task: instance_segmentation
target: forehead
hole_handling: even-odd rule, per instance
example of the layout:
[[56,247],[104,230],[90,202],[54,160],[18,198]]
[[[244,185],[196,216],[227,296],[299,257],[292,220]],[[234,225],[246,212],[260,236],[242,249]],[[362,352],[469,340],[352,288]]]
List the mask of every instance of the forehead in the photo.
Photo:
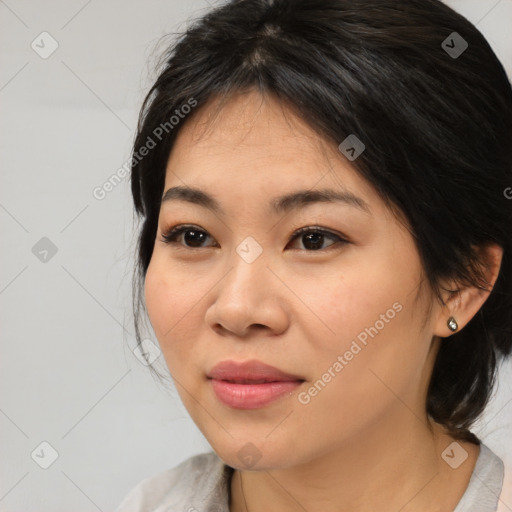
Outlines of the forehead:
[[256,92],[235,95],[221,106],[216,98],[196,112],[180,130],[168,160],[164,192],[173,186],[194,185],[198,188],[216,190],[221,186],[241,190],[265,193],[274,197],[277,190],[331,188],[343,193],[358,191],[360,196],[366,196],[368,202],[375,193],[372,186],[359,176],[348,160],[339,152],[337,145],[321,136],[285,104],[271,96],[263,97]]
[[[237,157],[243,154],[257,155],[283,159],[302,156],[313,155],[318,159],[327,148],[324,139],[320,136],[285,104],[272,96],[262,96],[255,91],[245,93],[237,93],[225,102],[221,103],[219,98],[214,98],[198,110],[179,132],[173,153],[177,153],[176,157],[192,158],[199,156],[203,157],[206,151],[211,158],[221,155]],[[190,148],[194,148],[193,152],[189,154]]]

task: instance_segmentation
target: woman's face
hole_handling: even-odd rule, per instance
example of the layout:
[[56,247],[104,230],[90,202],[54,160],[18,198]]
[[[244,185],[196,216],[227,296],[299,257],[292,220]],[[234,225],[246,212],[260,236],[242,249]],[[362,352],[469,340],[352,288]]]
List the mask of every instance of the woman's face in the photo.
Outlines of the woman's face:
[[[192,418],[219,456],[232,467],[258,469],[291,467],[352,444],[379,438],[422,426],[418,419],[425,419],[425,396],[438,341],[431,347],[437,304],[425,318],[431,295],[421,287],[421,263],[411,235],[391,213],[372,187],[353,170],[350,162],[333,144],[329,144],[275,99],[263,99],[255,92],[237,96],[223,107],[211,130],[204,130],[214,103],[200,110],[182,129],[168,161],[164,192],[174,187],[193,187],[214,198],[222,214],[194,201],[173,197],[161,203],[158,231],[145,283],[145,294],[149,317],[181,398]],[[240,362],[258,360],[302,380],[281,386],[289,391],[268,402],[259,400],[269,385],[252,385],[257,399],[242,398],[242,384],[220,385],[208,377],[216,364],[225,360]],[[330,188],[342,197],[339,201],[283,202],[284,208],[274,209],[277,198],[302,191],[315,192]],[[190,226],[166,244],[161,236],[177,224]],[[224,386],[232,400],[222,401],[213,389]],[[310,227],[312,232],[293,236],[298,229]],[[341,142],[350,134],[339,134]]]

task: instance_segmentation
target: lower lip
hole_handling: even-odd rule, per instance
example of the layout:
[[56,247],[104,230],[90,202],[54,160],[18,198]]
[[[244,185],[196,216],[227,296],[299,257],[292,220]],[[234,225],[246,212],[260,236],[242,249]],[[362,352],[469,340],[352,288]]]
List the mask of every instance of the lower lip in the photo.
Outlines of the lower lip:
[[244,409],[254,409],[262,407],[276,400],[282,396],[292,392],[301,385],[303,381],[288,381],[272,382],[257,384],[238,384],[220,380],[210,379],[213,387],[213,390],[220,401],[233,408]]

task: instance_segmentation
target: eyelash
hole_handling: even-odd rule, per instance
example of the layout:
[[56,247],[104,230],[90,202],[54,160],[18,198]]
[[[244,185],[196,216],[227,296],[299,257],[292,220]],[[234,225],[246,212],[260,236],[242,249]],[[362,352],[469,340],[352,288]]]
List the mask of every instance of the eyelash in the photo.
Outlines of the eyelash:
[[[315,233],[319,233],[332,239],[336,239],[336,242],[323,249],[310,250],[306,249],[297,249],[299,250],[309,252],[325,252],[336,246],[340,243],[343,245],[350,243],[348,240],[332,232],[319,227],[311,226],[313,227],[306,227],[298,229],[292,234],[291,239],[292,241],[304,234]],[[209,236],[207,232],[193,225],[178,225],[166,230],[162,235],[161,241],[166,244],[177,243],[176,238],[186,231],[194,231],[207,234]],[[204,249],[208,247],[192,247],[181,244],[183,248],[193,250]]]

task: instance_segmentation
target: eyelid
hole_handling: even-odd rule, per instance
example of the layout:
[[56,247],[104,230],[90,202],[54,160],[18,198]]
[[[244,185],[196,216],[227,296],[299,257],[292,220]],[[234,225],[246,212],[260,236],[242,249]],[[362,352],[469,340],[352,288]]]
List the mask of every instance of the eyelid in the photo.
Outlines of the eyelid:
[[349,242],[349,239],[343,234],[330,229],[315,225],[310,225],[312,226],[307,226],[296,229],[292,234],[290,238],[294,239],[299,235],[310,232],[318,232],[326,236],[329,236],[333,238],[338,238],[346,242]]
[[[293,241],[303,234],[313,232],[321,234],[332,239],[337,239],[334,243],[328,246],[324,249],[314,250],[298,249],[304,252],[315,252],[324,253],[332,247],[340,243],[345,244],[351,243],[348,237],[340,233],[337,233],[330,229],[314,225],[296,228],[290,237],[290,241]],[[205,233],[208,237],[213,238],[207,231],[199,226],[190,224],[178,224],[162,230],[162,238],[159,240],[166,244],[177,243],[174,238],[179,236],[188,230],[193,230]],[[194,250],[205,249],[213,246],[197,247],[189,247],[183,244],[179,244],[183,249]]]
[[[202,232],[208,235],[211,239],[213,237],[204,229],[196,225],[186,224],[179,224],[162,230],[162,237],[161,241],[168,244],[176,242],[170,239],[180,236],[184,232],[188,230],[193,230]],[[198,249],[207,248],[205,247],[201,247],[195,248],[191,247],[183,246],[184,248],[197,250]]]

